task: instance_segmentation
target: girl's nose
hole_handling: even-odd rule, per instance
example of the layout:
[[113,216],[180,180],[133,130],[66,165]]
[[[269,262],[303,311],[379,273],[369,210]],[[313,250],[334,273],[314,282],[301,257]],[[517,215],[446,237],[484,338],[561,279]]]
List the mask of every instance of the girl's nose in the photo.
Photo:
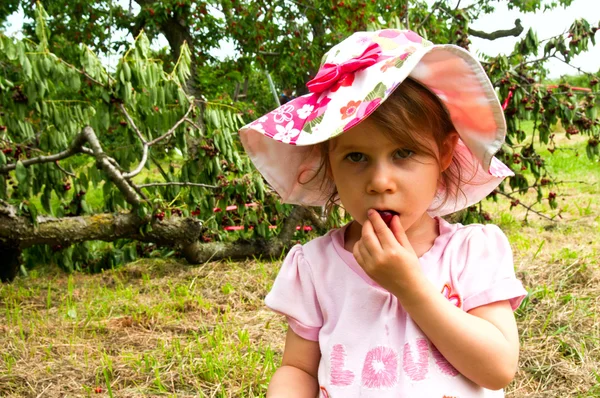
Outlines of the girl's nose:
[[394,171],[392,166],[383,162],[376,164],[372,166],[372,172],[370,176],[368,181],[367,186],[368,193],[382,193],[389,192],[387,193],[395,192],[396,188],[396,180],[394,177]]

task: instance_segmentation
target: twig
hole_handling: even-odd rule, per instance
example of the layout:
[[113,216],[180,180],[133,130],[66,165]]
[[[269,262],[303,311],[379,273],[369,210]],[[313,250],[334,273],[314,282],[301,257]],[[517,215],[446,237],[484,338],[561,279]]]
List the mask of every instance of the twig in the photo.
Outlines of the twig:
[[194,122],[190,119],[188,118],[184,118],[186,119],[184,120],[193,126],[197,129],[202,133],[202,128],[199,126]]
[[[426,17],[414,30],[415,32],[419,32],[419,30],[429,19],[434,12],[439,6],[440,5],[440,1],[437,1],[432,7],[431,11],[430,12]],[[460,2],[460,0],[459,1],[457,5],[457,9]]]
[[526,208],[527,210],[532,212],[543,218],[544,218],[550,221],[557,222],[554,218],[554,217],[551,218],[540,212],[535,210],[530,206],[524,204],[508,194],[500,191],[496,189],[496,193],[500,194],[514,201],[516,200],[518,205],[520,205]]
[[219,187],[217,186],[211,185],[198,183],[184,182],[164,182],[162,183],[153,183],[143,184],[137,185],[137,187],[142,188],[144,188],[156,186],[167,186],[171,185],[180,186],[195,186],[209,188],[216,189]]
[[53,384],[51,381],[42,391],[40,394],[38,394],[36,398],[40,398],[49,387],[53,385]]
[[139,138],[143,141],[143,151],[142,158],[137,167],[132,171],[128,173],[123,174],[123,177],[128,179],[133,177],[140,173],[147,161],[148,155],[149,147],[153,145],[167,137],[173,134],[177,127],[186,120],[188,115],[194,107],[194,102],[191,102],[189,108],[184,117],[179,120],[168,132],[157,138],[149,142],[145,141],[143,137],[131,119],[122,105],[121,106],[126,115],[129,119],[131,124],[135,128]]
[[64,173],[72,177],[76,178],[76,176],[75,174],[70,172],[66,170],[62,167],[60,165],[58,160],[54,162],[56,163],[55,164],[58,168],[60,170]]
[[83,75],[98,85],[102,87],[106,87],[105,85],[98,81],[93,78],[89,75],[83,71],[65,61],[59,57],[53,54],[52,55],[54,56],[61,62]]
[[147,141],[144,138],[141,132],[135,124],[133,120],[126,110],[125,106],[121,103],[120,102],[119,106],[129,123],[136,133],[138,137],[142,142],[145,145]]
[[[46,156],[42,156],[25,160],[21,162],[25,167],[35,164],[52,162],[67,158],[75,154],[82,152],[82,146],[85,141],[85,137],[80,133],[72,142],[68,149],[53,155]],[[0,166],[0,174],[5,174],[12,170],[16,169],[16,163],[11,164],[7,164],[3,166]]]
[[188,115],[194,107],[194,103],[192,101],[189,108],[183,118],[178,121],[168,132],[161,136],[149,142],[148,141],[148,146],[151,146],[172,134],[180,124],[184,122],[188,117]]
[[142,190],[141,187],[137,185],[130,180],[128,180],[129,183],[138,194],[141,197],[148,202],[149,198]]
[[561,61],[567,65],[575,69],[581,73],[583,73],[591,77],[592,77],[596,78],[597,76],[592,73],[584,71],[579,67],[573,65],[569,63],[565,60],[561,58],[556,56],[556,51],[552,56],[557,59]]
[[[0,141],[2,141],[8,144],[12,145],[19,146],[23,147],[32,151],[41,152],[39,153],[44,153],[44,151],[43,151],[38,148],[37,148],[22,144],[23,143],[17,143],[1,138],[0,137]],[[25,143],[27,141],[26,139]]]

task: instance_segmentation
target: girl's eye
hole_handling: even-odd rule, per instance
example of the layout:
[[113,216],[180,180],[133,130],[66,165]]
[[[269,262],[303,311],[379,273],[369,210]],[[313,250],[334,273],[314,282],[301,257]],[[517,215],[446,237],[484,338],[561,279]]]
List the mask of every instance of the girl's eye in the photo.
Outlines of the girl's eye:
[[350,154],[346,155],[346,158],[352,162],[359,162],[363,160],[364,160],[364,154],[358,152],[354,152],[352,153],[348,153]]
[[404,159],[406,159],[414,155],[414,152],[408,149],[398,149],[394,154],[397,158]]

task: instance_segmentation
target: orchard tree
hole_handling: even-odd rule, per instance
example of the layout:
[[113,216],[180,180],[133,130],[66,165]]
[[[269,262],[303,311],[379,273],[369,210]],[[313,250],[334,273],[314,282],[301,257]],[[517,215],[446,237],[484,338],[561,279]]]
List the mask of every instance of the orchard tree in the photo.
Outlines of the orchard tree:
[[[44,8],[37,4],[35,40],[18,41],[0,34],[0,62],[5,73],[0,79],[0,248],[3,279],[11,279],[15,273],[20,251],[29,248],[23,255],[25,266],[44,261],[56,261],[67,269],[90,267],[95,270],[129,260],[158,245],[172,248],[193,263],[226,257],[242,257],[256,254],[277,255],[293,238],[297,224],[308,218],[313,225],[322,225],[321,221],[311,210],[280,205],[271,190],[265,188],[261,176],[253,170],[233,135],[241,125],[241,117],[230,105],[196,99],[183,89],[191,70],[190,51],[185,43],[181,46],[179,56],[170,72],[165,72],[161,60],[152,57],[147,36],[142,31],[120,60],[115,73],[108,73],[90,47],[82,45],[69,49],[72,64],[51,52]],[[233,245],[231,235],[223,227],[246,226],[233,237],[242,238]],[[89,191],[100,193],[100,201],[87,200]],[[92,244],[96,241],[116,242],[111,246]],[[155,245],[142,245],[138,242],[150,242]]]
[[[305,83],[316,74],[321,57],[328,48],[357,30],[394,27],[411,29],[435,42],[453,43],[468,49],[472,35],[490,40],[511,36],[520,37],[512,54],[485,58],[481,60],[503,103],[508,125],[507,142],[498,155],[516,174],[490,196],[507,196],[513,206],[522,206],[552,220],[555,216],[543,214],[517,199],[519,194],[534,188],[538,193],[537,202],[548,201],[553,208],[557,206],[554,182],[532,144],[537,141],[555,150],[553,127],[560,121],[567,135],[588,134],[587,154],[594,161],[598,158],[597,75],[583,73],[580,78],[587,91],[574,90],[566,80],[547,87],[545,62],[552,57],[567,62],[593,45],[598,27],[577,19],[566,32],[540,42],[534,30],[516,20],[511,28],[494,32],[476,31],[469,26],[482,15],[493,12],[499,0],[437,1],[431,5],[421,1],[359,1],[303,0],[247,1],[135,0],[140,12],[111,1],[47,0],[37,4],[13,0],[0,4],[0,25],[19,5],[32,22],[25,25],[23,41],[0,35],[0,149],[0,258],[12,265],[0,267],[4,280],[13,277],[20,261],[23,270],[38,262],[55,261],[67,269],[101,269],[144,255],[183,255],[191,264],[224,257],[240,258],[259,254],[276,255],[300,237],[295,228],[308,222],[320,233],[326,225],[318,210],[281,204],[244,155],[235,132],[242,124],[276,106],[265,76],[270,75],[278,88],[294,88],[298,95],[306,93]],[[518,0],[507,4],[527,13],[571,4],[572,0]],[[225,40],[233,43],[236,53],[223,61],[212,55]],[[98,57],[116,53],[121,57],[115,71],[105,69]],[[169,42],[169,51],[151,51],[149,43],[161,33]],[[111,39],[117,30],[127,30],[135,40],[133,45]],[[464,221],[481,221],[487,216],[476,209],[464,213]],[[533,136],[526,137],[521,121],[533,120]],[[342,220],[333,217],[327,222],[337,226]]]

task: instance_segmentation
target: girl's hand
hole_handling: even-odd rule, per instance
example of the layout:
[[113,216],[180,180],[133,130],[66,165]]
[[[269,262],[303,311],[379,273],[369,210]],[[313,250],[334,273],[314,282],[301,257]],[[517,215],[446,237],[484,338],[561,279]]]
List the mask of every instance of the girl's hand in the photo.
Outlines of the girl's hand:
[[398,216],[394,214],[389,229],[377,211],[370,209],[368,213],[368,219],[363,223],[361,239],[354,245],[353,254],[359,264],[370,277],[381,286],[391,292],[411,286],[422,274],[421,267],[418,258],[407,237]]

